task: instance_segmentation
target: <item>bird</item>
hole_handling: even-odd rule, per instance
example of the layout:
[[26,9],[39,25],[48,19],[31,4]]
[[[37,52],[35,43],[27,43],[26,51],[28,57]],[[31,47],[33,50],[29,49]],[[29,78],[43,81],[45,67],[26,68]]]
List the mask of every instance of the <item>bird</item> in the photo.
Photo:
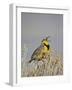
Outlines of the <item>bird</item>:
[[39,47],[35,49],[32,55],[31,54],[31,59],[29,60],[29,64],[30,63],[34,60],[40,61],[41,60],[45,58],[46,58],[47,54],[50,58],[49,54],[50,52],[50,48],[49,39],[48,41],[49,36],[47,37],[41,41],[41,43]]

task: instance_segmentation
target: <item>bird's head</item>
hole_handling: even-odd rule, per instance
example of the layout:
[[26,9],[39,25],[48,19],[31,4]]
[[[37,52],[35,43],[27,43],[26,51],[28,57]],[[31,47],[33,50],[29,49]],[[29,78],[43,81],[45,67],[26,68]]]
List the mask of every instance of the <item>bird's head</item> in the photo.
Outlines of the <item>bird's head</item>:
[[44,45],[49,45],[49,39],[48,41],[49,37],[50,36],[47,37],[41,41],[41,44]]

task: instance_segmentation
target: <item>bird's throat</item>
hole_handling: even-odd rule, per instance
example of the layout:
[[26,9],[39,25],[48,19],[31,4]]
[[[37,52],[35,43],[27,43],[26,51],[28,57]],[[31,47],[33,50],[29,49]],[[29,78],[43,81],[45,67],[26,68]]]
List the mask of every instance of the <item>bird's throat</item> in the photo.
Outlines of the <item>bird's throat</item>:
[[49,45],[43,44],[47,47],[48,51],[50,49],[50,45],[48,44]]

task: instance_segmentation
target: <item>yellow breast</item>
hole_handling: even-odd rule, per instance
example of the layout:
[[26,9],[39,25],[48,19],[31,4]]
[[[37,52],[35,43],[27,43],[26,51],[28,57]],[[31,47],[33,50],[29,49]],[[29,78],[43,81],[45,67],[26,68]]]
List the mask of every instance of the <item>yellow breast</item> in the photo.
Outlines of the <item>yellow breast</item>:
[[44,53],[48,52],[48,50],[46,46],[44,46],[43,51]]

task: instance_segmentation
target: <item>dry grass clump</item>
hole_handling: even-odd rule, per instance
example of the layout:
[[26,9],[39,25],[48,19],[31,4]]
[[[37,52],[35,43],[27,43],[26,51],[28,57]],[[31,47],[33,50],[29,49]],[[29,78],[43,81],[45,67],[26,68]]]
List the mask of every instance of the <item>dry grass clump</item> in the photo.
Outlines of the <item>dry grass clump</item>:
[[50,59],[48,55],[47,58],[40,60],[42,61],[36,61],[38,60],[33,61],[30,63],[26,62],[22,63],[22,64],[21,67],[22,65],[21,70],[21,76],[24,77],[37,76],[50,76],[59,75],[63,75],[63,62],[61,58],[55,55],[57,54],[52,50],[50,54]]

